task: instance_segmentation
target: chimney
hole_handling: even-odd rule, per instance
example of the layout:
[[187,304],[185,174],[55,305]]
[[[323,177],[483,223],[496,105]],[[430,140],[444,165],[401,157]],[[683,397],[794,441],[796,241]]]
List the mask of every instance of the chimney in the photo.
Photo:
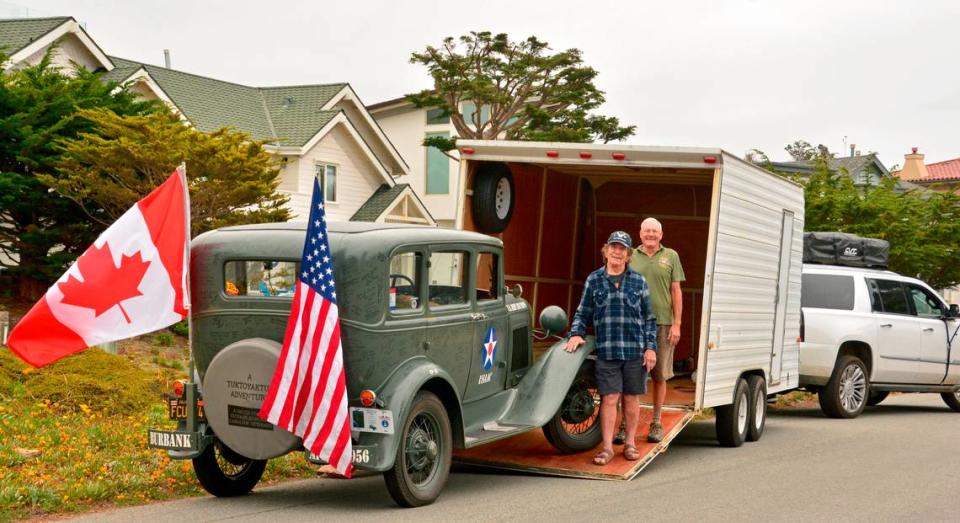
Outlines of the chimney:
[[855,144],[850,144],[849,149],[850,153],[849,151],[850,158],[851,157],[855,156],[855,152],[856,146]]
[[171,62],[170,53],[169,49],[163,49],[164,57],[165,68],[170,69],[171,67]]
[[912,153],[905,155],[905,160],[903,168],[899,172],[899,177],[908,180],[914,180],[928,178],[928,173],[924,161],[924,155],[918,152],[918,147],[912,147]]

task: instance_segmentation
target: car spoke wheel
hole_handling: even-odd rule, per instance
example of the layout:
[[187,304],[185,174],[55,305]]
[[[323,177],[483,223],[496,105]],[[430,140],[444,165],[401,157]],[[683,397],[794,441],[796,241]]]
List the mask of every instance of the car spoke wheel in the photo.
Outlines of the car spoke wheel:
[[201,455],[193,459],[194,472],[199,482],[210,494],[220,497],[231,497],[246,494],[257,484],[262,476],[266,466],[267,460],[255,460],[247,458],[237,453],[218,440],[205,448]]
[[597,447],[602,438],[599,416],[601,399],[596,384],[592,361],[588,361],[582,366],[564,398],[556,414],[543,427],[544,436],[557,450],[565,454],[581,452]]
[[448,416],[442,402],[435,394],[422,390],[414,399],[400,432],[397,453],[392,468],[383,474],[388,490],[395,501],[401,506],[412,507],[427,505],[436,500],[448,479],[452,456],[452,433]]
[[818,399],[822,410],[827,416],[837,418],[854,418],[861,414],[866,405],[869,392],[869,383],[866,366],[857,356],[845,355],[839,358],[833,374],[827,384],[818,394]]

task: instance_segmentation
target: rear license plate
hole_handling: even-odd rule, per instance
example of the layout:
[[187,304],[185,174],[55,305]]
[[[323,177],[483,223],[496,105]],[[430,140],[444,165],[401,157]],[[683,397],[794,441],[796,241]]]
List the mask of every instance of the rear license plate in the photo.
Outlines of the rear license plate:
[[[356,465],[362,465],[369,464],[372,458],[372,452],[377,448],[374,446],[369,446],[365,447],[359,446],[353,446],[352,453],[353,463]],[[319,456],[308,451],[305,451],[306,457],[309,462],[320,465],[327,465],[326,461],[322,460]]]
[[[185,420],[187,417],[187,409],[188,405],[185,400],[177,398],[168,399],[168,413],[169,419],[176,420]],[[197,411],[198,419],[204,419],[204,405],[202,400],[197,401]]]
[[148,429],[148,447],[181,451],[198,450],[200,447],[201,441],[203,434],[199,432],[182,432],[164,431]]

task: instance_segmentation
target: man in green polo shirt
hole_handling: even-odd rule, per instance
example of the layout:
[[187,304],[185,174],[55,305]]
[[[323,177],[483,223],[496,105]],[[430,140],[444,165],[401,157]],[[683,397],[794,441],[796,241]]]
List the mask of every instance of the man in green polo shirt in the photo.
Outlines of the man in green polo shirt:
[[631,269],[643,275],[647,282],[650,290],[652,307],[657,320],[657,336],[658,350],[656,367],[651,371],[654,406],[653,416],[648,435],[648,442],[660,442],[664,436],[661,421],[661,413],[667,390],[666,381],[673,377],[673,351],[681,335],[682,299],[681,282],[686,280],[678,254],[672,249],[662,246],[661,241],[663,236],[662,225],[658,220],[651,217],[642,221],[640,230],[641,248],[635,249],[629,264]]

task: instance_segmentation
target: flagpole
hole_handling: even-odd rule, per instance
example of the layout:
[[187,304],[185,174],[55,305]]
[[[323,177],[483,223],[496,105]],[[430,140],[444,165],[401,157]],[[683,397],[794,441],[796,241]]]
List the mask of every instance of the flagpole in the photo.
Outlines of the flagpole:
[[197,417],[196,396],[195,367],[192,348],[193,329],[192,324],[192,301],[190,295],[190,268],[191,264],[190,253],[191,231],[191,214],[189,188],[187,181],[187,167],[184,160],[177,168],[184,189],[185,229],[185,237],[184,256],[185,264],[183,286],[184,305],[187,313],[188,331],[188,356],[189,360],[188,371],[188,381],[191,385],[187,389],[186,394],[189,407],[187,421],[187,431],[192,432],[196,430],[195,425]]

